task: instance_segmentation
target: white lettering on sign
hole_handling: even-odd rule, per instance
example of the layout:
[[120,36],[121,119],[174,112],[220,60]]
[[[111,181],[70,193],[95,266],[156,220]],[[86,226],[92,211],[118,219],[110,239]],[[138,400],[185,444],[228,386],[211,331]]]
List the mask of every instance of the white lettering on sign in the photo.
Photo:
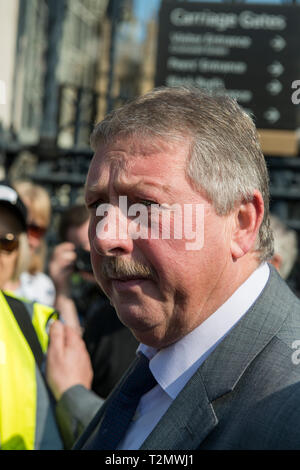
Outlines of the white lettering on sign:
[[166,81],[167,86],[198,86],[203,88],[216,89],[225,89],[225,85],[224,80],[218,77],[207,78],[199,75],[195,77],[190,75],[183,76],[171,75],[173,74],[167,76]]
[[233,48],[246,49],[250,47],[252,43],[252,39],[248,36],[235,36],[229,35],[208,33],[202,34],[197,34],[189,32],[177,31],[169,34],[170,45],[169,45],[168,50],[170,54],[202,55],[223,57],[230,54],[230,49]]
[[175,8],[170,15],[170,20],[173,25],[178,26],[190,27],[193,26],[202,26],[215,28],[216,30],[223,31],[237,26],[237,15],[234,13],[216,13],[209,10],[197,11],[199,12],[191,11],[187,11],[182,8]]
[[200,72],[224,73],[239,74],[244,74],[247,70],[247,64],[244,62],[224,61],[214,60],[200,59],[198,63],[198,68]]
[[252,39],[248,36],[238,36],[219,34],[208,33],[202,34],[197,34],[189,32],[177,31],[175,32],[171,32],[169,36],[170,41],[172,44],[189,45],[221,46],[227,47],[242,48],[249,48],[252,43]]
[[199,55],[214,56],[223,57],[229,55],[230,50],[226,47],[218,46],[184,45],[171,45],[168,49],[169,53],[174,54],[179,54],[194,55],[201,56]]
[[243,11],[239,16],[239,23],[242,28],[247,29],[276,30],[284,30],[286,27],[286,18],[281,15],[273,15],[264,13],[260,14],[256,13],[252,11]]
[[258,13],[246,10],[242,12],[238,15],[232,12],[227,13],[225,12],[214,12],[207,9],[200,11],[188,11],[183,8],[176,8],[170,12],[170,21],[172,25],[179,27],[189,27],[196,26],[213,28],[218,31],[224,31],[235,28],[239,26],[245,29],[281,31],[285,29],[287,24],[286,19],[283,15],[275,15],[264,13]]
[[168,69],[173,70],[188,72],[195,72],[197,69],[197,59],[180,59],[176,57],[171,56],[168,60],[167,65]]
[[248,103],[252,100],[253,96],[253,94],[251,90],[243,89],[237,90],[234,89],[230,90],[226,90],[226,94],[235,99],[241,103]]

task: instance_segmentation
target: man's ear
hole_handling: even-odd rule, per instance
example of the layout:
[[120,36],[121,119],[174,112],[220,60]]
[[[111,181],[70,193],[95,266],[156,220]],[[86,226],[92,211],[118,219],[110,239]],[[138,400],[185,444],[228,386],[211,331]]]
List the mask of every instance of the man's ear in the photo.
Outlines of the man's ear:
[[264,214],[264,202],[261,194],[258,190],[254,190],[253,199],[249,202],[243,202],[235,209],[234,218],[234,223],[231,241],[231,250],[232,258],[235,260],[243,256],[250,251],[254,247],[263,218]]

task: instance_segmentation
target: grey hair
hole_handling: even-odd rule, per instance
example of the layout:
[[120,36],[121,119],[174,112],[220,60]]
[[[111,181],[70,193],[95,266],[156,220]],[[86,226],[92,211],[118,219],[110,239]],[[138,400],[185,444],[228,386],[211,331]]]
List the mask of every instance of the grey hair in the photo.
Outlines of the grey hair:
[[132,137],[158,139],[170,141],[190,141],[190,148],[186,171],[187,178],[196,188],[204,193],[219,215],[228,215],[238,203],[252,201],[254,190],[259,190],[264,200],[264,217],[260,229],[256,248],[261,261],[270,259],[273,253],[273,237],[269,217],[269,177],[264,157],[261,150],[255,126],[249,115],[229,96],[212,93],[192,87],[159,87],[112,111],[95,128],[91,136],[91,146],[95,150],[100,142],[104,144],[116,139]]

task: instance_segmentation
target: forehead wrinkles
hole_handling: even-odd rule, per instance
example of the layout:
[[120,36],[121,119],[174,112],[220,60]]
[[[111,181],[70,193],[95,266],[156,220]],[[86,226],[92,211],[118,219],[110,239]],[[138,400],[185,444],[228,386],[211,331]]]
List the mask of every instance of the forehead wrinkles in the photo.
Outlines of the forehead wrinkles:
[[[171,167],[178,171],[182,171],[186,174],[187,163],[189,159],[190,141],[187,135],[185,139],[182,135],[179,139],[163,141],[164,140],[153,137],[152,141],[148,138],[144,139],[130,137],[117,140],[109,144],[102,144],[95,153],[89,172],[93,177],[88,179],[90,183],[86,186],[86,190],[92,191],[101,185],[101,180],[103,185],[110,185],[116,182],[125,183],[128,177],[135,179],[132,169],[138,160],[152,158],[155,160],[154,165],[156,168],[157,159],[163,161],[165,155],[176,154],[179,149],[186,149],[186,159],[177,161],[175,157]],[[157,173],[161,175],[159,172],[159,167],[157,167]]]
[[126,169],[127,165],[127,161],[124,156],[119,153],[112,152],[104,153],[96,152],[93,157],[88,173],[85,185],[85,194],[90,193],[97,192],[101,183],[105,185],[107,184],[109,185],[116,172],[121,171]]

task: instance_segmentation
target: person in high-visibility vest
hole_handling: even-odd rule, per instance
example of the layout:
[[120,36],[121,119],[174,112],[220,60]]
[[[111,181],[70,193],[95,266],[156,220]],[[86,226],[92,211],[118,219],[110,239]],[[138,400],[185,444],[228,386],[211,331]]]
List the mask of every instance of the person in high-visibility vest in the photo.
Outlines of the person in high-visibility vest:
[[[18,276],[26,264],[23,259],[26,254],[26,209],[15,190],[6,182],[0,182],[0,450],[58,450],[66,448],[63,436],[64,418],[59,426],[55,413],[56,401],[44,379],[45,356],[49,340],[48,333],[51,321],[58,319],[58,313],[51,307],[22,299],[2,290],[7,280]],[[82,339],[76,336],[72,348],[72,353],[86,354],[86,359],[81,369],[86,369],[84,381],[80,375],[72,374],[72,370],[79,365],[75,363],[71,371],[71,378],[66,375],[68,394],[60,404],[60,410],[64,415],[65,407],[72,410],[70,419],[76,421],[74,414],[80,407],[82,415],[80,425],[84,428],[85,420],[90,421],[90,415],[84,411],[85,397],[89,398],[92,374],[86,351],[82,349]],[[94,406],[92,413],[104,401],[99,398],[91,397],[87,405],[93,400]],[[71,444],[76,435],[69,438]],[[81,386],[79,395],[77,384]],[[73,387],[75,393],[69,391]]]
[[56,424],[51,397],[45,383],[32,351],[16,319],[9,302],[14,299],[14,307],[18,302],[24,309],[24,316],[28,311],[28,317],[32,323],[43,352],[46,352],[48,341],[46,327],[48,320],[52,317],[54,312],[53,308],[30,302],[21,301],[7,295],[0,291],[0,416],[0,446],[1,450],[20,449],[26,450],[41,449],[62,449],[63,445],[61,437]]
[[[47,324],[50,318],[58,318],[54,309],[40,304],[19,299],[5,293],[1,289],[0,294],[0,449],[62,449],[63,445],[52,409],[52,399],[44,380],[28,335],[34,340],[41,356],[46,352],[48,344]],[[24,259],[20,259],[26,254],[26,209],[15,190],[4,181],[0,186],[0,290],[7,280],[18,276],[23,267]],[[30,325],[34,326],[31,331]],[[22,256],[19,255],[22,250]]]

